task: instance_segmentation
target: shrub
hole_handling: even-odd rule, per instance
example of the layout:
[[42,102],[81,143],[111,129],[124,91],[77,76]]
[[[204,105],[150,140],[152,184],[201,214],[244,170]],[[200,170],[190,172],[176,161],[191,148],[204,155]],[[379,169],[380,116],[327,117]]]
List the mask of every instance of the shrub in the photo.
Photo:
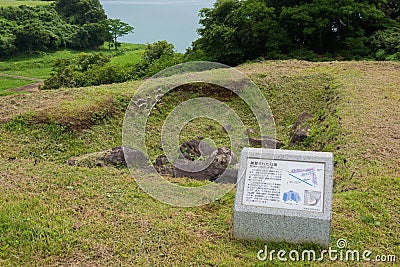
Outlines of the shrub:
[[112,65],[110,62],[110,57],[101,53],[81,53],[71,60],[67,59],[59,59],[55,61],[51,77],[45,80],[44,84],[40,89],[57,89],[63,87],[83,87],[88,86],[123,82],[128,80],[133,79],[133,71],[131,66]]
[[142,59],[135,67],[135,74],[136,78],[148,77],[153,75],[158,72],[167,67],[169,67],[182,62],[183,57],[175,55],[174,50],[174,46],[166,41],[159,41],[152,44],[148,44],[144,53]]

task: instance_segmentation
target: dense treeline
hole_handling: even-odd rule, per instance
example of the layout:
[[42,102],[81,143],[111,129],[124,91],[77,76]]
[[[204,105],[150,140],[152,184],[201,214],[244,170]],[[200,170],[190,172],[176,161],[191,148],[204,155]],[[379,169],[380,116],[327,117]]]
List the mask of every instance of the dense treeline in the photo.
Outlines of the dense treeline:
[[74,48],[81,49],[98,47],[110,39],[110,35],[107,23],[107,18],[99,0],[56,0],[54,4],[47,6],[22,6],[0,7],[0,56],[10,54],[17,51],[31,51],[62,48]]
[[273,58],[336,59],[354,59],[369,58],[382,60],[387,59],[400,59],[400,0],[251,0],[217,0],[213,8],[205,8],[200,11],[200,22],[202,26],[198,31],[200,38],[193,43],[193,48],[188,52],[192,54],[205,55],[208,59],[232,65],[260,57]]

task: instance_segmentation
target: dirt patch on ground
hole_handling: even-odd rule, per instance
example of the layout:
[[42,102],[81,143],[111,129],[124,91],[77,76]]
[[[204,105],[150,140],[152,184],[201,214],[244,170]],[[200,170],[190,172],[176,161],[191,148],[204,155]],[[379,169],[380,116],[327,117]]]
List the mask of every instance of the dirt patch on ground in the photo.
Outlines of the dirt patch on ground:
[[2,77],[6,77],[10,78],[26,80],[30,81],[34,81],[35,83],[15,88],[9,89],[8,90],[8,91],[19,92],[35,92],[39,91],[39,86],[43,85],[44,81],[45,80],[40,79],[22,76],[16,75],[6,74],[0,73],[1,78]]
[[11,89],[8,91],[25,92],[38,92],[39,90],[39,86],[43,85],[43,82],[37,82],[39,83],[35,83],[24,86],[19,87]]
[[17,79],[29,80],[33,81],[42,82],[44,81],[41,79],[29,77],[22,76],[16,75],[6,74],[0,73],[0,76],[5,77],[7,77]]
[[38,111],[42,110],[46,108],[55,107],[57,104],[67,100],[71,100],[74,99],[74,95],[69,91],[61,90],[59,91],[48,91],[46,92],[38,91],[31,94],[18,94],[7,96],[0,97],[0,123],[4,123],[10,121],[16,116],[18,116],[28,112],[29,111]]

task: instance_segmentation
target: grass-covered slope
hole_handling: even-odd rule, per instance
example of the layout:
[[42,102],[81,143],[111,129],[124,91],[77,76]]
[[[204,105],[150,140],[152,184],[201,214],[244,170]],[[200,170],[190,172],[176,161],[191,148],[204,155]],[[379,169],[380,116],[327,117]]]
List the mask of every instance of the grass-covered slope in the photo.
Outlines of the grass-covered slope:
[[[124,109],[141,81],[97,87],[66,89],[0,97],[0,265],[24,265],[121,266],[265,266],[288,265],[277,261],[272,263],[257,261],[257,252],[264,248],[264,243],[236,240],[232,236],[233,191],[217,202],[199,208],[181,208],[171,207],[154,200],[139,188],[126,169],[69,167],[64,164],[69,157],[102,150],[121,144],[121,131]],[[295,148],[300,149],[333,151],[335,155],[335,177],[333,203],[332,247],[340,237],[347,239],[349,249],[372,250],[374,254],[400,254],[400,230],[399,215],[400,195],[398,124],[400,93],[400,64],[372,62],[347,62],[313,63],[298,61],[276,61],[242,65],[238,68],[252,78],[264,93],[274,114],[278,136],[286,145],[289,141],[289,130],[299,114],[306,111],[313,115],[310,138]],[[157,129],[163,121],[162,110],[170,110],[177,102],[202,94],[187,90],[178,90],[164,98],[149,120],[149,138],[146,140],[153,149],[152,160],[160,153]],[[210,121],[197,120],[186,126],[180,139],[185,140],[201,135],[213,138],[220,144],[224,144],[224,133],[220,126],[211,131],[206,131]],[[220,99],[236,110],[248,127],[253,124],[250,116],[237,98],[220,95]],[[281,250],[320,248],[313,245],[300,245],[267,243],[269,249]],[[290,263],[302,267],[304,262]],[[335,261],[335,265],[347,265]]]
[[[111,57],[111,63],[114,65],[133,65],[139,62],[145,50],[145,45],[139,44],[134,44],[122,43],[119,51],[109,50],[106,45],[102,48],[97,50],[89,50],[81,51],[68,49],[56,51],[38,52],[30,54],[28,53],[20,53],[4,58],[0,58],[0,95],[15,94],[14,88],[17,88],[24,85],[35,83],[34,79],[46,79],[50,77],[54,63],[58,59],[71,59],[75,57],[80,53],[102,53]],[[22,76],[32,80],[30,83],[27,79],[23,79]],[[6,75],[9,77],[1,77],[1,75]]]

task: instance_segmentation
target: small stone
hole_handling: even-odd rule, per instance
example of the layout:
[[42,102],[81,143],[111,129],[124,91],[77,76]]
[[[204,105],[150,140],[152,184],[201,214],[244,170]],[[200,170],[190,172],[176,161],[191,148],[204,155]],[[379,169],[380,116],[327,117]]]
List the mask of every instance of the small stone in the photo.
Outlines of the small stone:
[[244,141],[249,143],[252,147],[267,148],[277,148],[277,149],[281,148],[284,144],[279,140],[271,137],[263,136],[259,139],[253,138],[246,138]]
[[308,127],[306,128],[297,129],[295,133],[293,135],[290,141],[289,146],[290,147],[297,145],[303,141],[308,137],[309,137],[309,129]]
[[77,161],[72,159],[68,159],[66,162],[67,165],[72,166],[76,166],[77,165]]
[[114,147],[116,148],[112,148],[112,150],[109,154],[104,157],[104,161],[107,165],[107,163],[111,164],[115,166],[127,166],[131,168],[144,167],[147,165],[149,159],[140,151],[132,148],[124,147]]
[[233,128],[232,125],[228,123],[228,124],[222,127],[222,131],[223,130],[227,132],[232,131]]
[[76,222],[75,224],[74,222],[73,229],[75,230],[79,230],[82,226],[83,224],[80,222]]
[[97,162],[96,165],[98,167],[105,167],[106,165],[102,162]]
[[306,122],[313,118],[313,116],[306,112],[300,114],[297,119],[295,123],[293,125],[290,131],[291,134],[293,134],[297,129],[302,127]]
[[253,128],[249,128],[251,129],[247,129],[245,133],[245,134],[249,135],[258,133],[257,132],[257,130]]
[[168,175],[173,176],[174,172],[174,170],[173,165],[169,162],[167,157],[165,155],[162,155],[158,156],[155,162],[154,167],[160,175]]

